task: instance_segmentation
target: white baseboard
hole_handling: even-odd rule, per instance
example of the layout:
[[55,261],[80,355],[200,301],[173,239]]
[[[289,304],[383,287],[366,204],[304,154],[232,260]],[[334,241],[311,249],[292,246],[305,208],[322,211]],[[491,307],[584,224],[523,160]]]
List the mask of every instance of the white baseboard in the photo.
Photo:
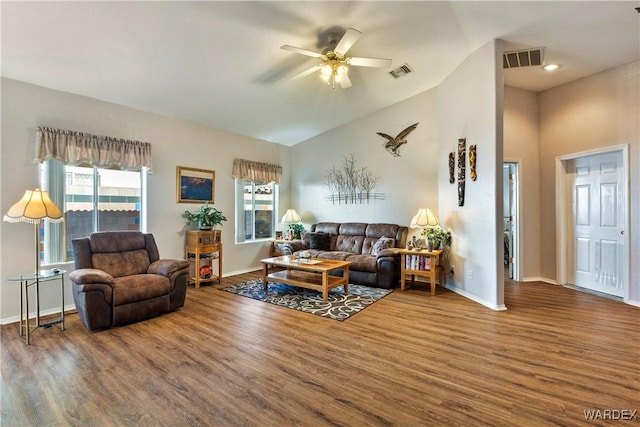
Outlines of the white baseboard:
[[546,278],[540,277],[528,277],[526,278],[522,278],[521,277],[520,282],[542,282],[550,284],[557,285],[558,283],[554,280]]
[[497,305],[489,302],[465,291],[454,286],[449,284],[448,283],[445,287],[450,290],[471,300],[491,309],[497,311],[503,311],[508,309],[504,304]]
[[630,300],[625,300],[624,302],[627,304],[638,307],[640,307],[640,301]]
[[[20,315],[11,316],[6,318],[0,319],[0,324],[2,325],[14,323],[18,323],[20,319]],[[41,310],[40,317],[44,317],[46,316],[60,314],[60,308],[52,308],[45,310]],[[66,305],[64,309],[65,313],[72,311],[75,312],[76,308],[75,303],[70,305]],[[35,319],[36,312],[32,312],[29,317],[31,320]]]

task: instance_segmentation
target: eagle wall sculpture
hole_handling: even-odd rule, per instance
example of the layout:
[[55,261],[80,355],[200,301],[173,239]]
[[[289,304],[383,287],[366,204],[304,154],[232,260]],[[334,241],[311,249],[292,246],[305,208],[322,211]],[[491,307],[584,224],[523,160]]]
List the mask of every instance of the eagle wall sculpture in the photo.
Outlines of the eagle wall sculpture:
[[402,131],[394,138],[387,134],[380,132],[376,133],[381,136],[388,141],[384,144],[386,150],[390,152],[393,156],[398,157],[400,156],[399,150],[400,146],[407,143],[406,136],[410,133],[416,128],[419,122],[408,127]]

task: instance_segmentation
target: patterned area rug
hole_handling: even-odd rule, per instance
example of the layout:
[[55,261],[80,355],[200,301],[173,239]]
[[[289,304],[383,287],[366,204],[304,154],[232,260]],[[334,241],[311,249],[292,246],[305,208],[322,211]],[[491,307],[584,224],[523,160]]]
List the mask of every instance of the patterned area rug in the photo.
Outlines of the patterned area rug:
[[220,289],[254,299],[337,320],[342,321],[359,312],[393,291],[391,290],[374,288],[360,285],[349,284],[349,294],[344,294],[342,286],[332,289],[329,294],[327,303],[323,301],[321,292],[279,283],[270,282],[268,288],[268,295],[263,291],[263,282],[262,279],[249,281]]

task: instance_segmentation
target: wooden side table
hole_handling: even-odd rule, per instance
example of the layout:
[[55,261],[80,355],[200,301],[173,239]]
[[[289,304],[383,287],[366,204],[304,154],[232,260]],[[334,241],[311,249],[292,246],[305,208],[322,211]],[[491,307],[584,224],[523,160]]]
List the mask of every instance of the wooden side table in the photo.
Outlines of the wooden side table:
[[[217,230],[202,231],[198,230],[189,230],[187,233],[187,242],[185,250],[185,258],[191,263],[188,276],[187,281],[194,284],[195,288],[199,288],[201,283],[206,283],[218,280],[221,284],[222,274],[222,254],[221,231]],[[211,265],[216,256],[218,261],[218,275],[212,273],[210,277],[202,278],[200,272],[201,265]]]
[[430,280],[431,294],[435,296],[436,288],[436,278],[440,278],[440,285],[444,287],[444,269],[442,265],[442,250],[435,250],[431,251],[423,250],[412,250],[400,249],[401,259],[401,290],[405,290],[406,275],[411,275],[411,285],[414,285],[415,276],[427,277]]
[[285,254],[278,250],[278,244],[281,244],[290,242],[290,240],[278,239],[272,239],[271,241],[270,256],[273,257],[277,257],[282,256]]

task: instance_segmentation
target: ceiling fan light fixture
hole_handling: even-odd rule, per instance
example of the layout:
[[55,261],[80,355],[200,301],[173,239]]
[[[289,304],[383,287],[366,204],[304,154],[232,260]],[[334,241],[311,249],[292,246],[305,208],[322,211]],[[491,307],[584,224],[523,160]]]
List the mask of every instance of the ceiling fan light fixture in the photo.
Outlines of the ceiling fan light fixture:
[[325,49],[320,53],[288,45],[281,46],[281,49],[288,50],[300,54],[317,58],[321,60],[321,63],[314,66],[293,77],[295,79],[313,74],[319,70],[319,74],[322,80],[335,89],[335,84],[339,83],[343,90],[352,86],[351,80],[348,75],[350,65],[354,66],[378,68],[388,68],[391,64],[391,59],[354,57],[348,57],[347,52],[363,33],[353,28],[348,28],[339,40],[337,35],[334,36],[329,48]]

